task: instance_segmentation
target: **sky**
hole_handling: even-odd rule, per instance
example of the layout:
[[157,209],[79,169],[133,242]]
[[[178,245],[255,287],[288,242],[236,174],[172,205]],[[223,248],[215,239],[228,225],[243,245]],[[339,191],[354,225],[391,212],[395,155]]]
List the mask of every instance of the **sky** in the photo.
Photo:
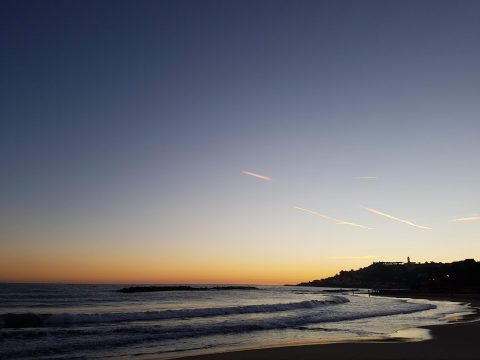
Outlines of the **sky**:
[[286,284],[316,279],[368,265],[374,261],[452,261],[480,257],[480,138],[480,45],[480,1],[288,1],[282,0],[180,1],[5,1],[0,3],[0,281],[39,282],[194,283]]

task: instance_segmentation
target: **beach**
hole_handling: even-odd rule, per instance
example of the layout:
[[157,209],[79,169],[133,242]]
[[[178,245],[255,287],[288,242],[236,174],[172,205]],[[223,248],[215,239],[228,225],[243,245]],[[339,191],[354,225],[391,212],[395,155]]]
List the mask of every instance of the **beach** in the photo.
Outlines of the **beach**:
[[[478,335],[480,331],[480,321],[475,317],[467,317],[458,321],[453,321],[443,325],[437,325],[424,327],[430,332],[431,338],[423,341],[396,341],[396,339],[379,341],[378,340],[310,345],[277,347],[273,348],[248,350],[185,357],[181,359],[198,360],[238,360],[242,359],[261,360],[274,359],[278,360],[285,359],[294,359],[311,360],[324,359],[387,360],[420,359],[425,360],[432,359],[478,359]],[[480,301],[477,297],[471,298],[456,297],[448,300],[469,302],[473,308],[479,309]],[[438,296],[430,298],[438,301]]]

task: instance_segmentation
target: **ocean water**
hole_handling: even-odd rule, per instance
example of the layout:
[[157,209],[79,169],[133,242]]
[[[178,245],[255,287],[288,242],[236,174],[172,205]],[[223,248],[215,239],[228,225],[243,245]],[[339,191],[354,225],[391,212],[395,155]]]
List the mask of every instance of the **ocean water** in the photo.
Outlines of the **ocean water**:
[[362,294],[349,292],[341,293],[322,288],[261,286],[256,290],[171,291],[164,292],[122,293],[116,290],[129,285],[66,285],[32,284],[0,284],[0,359],[119,359],[136,358],[140,360],[169,358],[201,353],[260,347],[339,341],[372,337],[381,338],[406,333],[405,329],[445,322],[448,315],[472,312],[467,306],[455,303],[373,297]]

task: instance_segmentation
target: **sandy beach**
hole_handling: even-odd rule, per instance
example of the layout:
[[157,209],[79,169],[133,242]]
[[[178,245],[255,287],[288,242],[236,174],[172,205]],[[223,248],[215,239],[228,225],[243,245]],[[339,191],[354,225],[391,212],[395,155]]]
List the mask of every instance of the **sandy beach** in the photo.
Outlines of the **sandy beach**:
[[[248,350],[193,356],[184,357],[181,359],[198,360],[237,360],[244,359],[261,360],[274,359],[278,360],[285,359],[298,359],[307,360],[330,359],[342,360],[344,359],[367,360],[434,359],[479,359],[478,351],[479,347],[478,340],[478,335],[480,331],[480,321],[473,317],[467,317],[461,321],[440,325],[425,327],[430,331],[431,339],[422,341],[367,341],[310,345],[278,347],[274,348]],[[456,297],[449,300],[470,303],[472,307],[479,309],[480,301],[477,297],[470,298]],[[431,298],[439,301],[438,297]],[[426,296],[418,296],[424,298]]]

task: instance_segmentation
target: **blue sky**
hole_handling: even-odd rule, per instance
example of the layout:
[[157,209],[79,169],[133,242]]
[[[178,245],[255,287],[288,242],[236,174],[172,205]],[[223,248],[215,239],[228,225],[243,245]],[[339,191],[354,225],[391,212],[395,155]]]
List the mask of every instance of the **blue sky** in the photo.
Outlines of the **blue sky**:
[[[123,279],[188,282],[205,264],[217,264],[194,281],[229,281],[213,274],[231,274],[232,281],[282,282],[282,277],[293,281],[367,264],[372,259],[334,259],[339,257],[373,256],[387,260],[454,260],[478,255],[479,221],[450,222],[451,220],[480,214],[478,146],[480,94],[479,2],[467,1],[3,1],[0,20],[1,79],[0,188],[1,240],[5,279],[33,280],[47,253],[50,272],[44,279],[82,281]],[[149,268],[134,277],[112,264],[110,273],[99,268],[106,258],[129,264],[150,263]],[[374,228],[370,230],[344,226],[298,210],[295,206]],[[366,207],[433,228],[426,231],[367,211]],[[268,182],[246,175],[242,171],[258,172],[274,179]],[[171,263],[155,262],[152,253],[177,260]],[[72,268],[63,261],[82,253]],[[72,276],[56,278],[58,271]]]

